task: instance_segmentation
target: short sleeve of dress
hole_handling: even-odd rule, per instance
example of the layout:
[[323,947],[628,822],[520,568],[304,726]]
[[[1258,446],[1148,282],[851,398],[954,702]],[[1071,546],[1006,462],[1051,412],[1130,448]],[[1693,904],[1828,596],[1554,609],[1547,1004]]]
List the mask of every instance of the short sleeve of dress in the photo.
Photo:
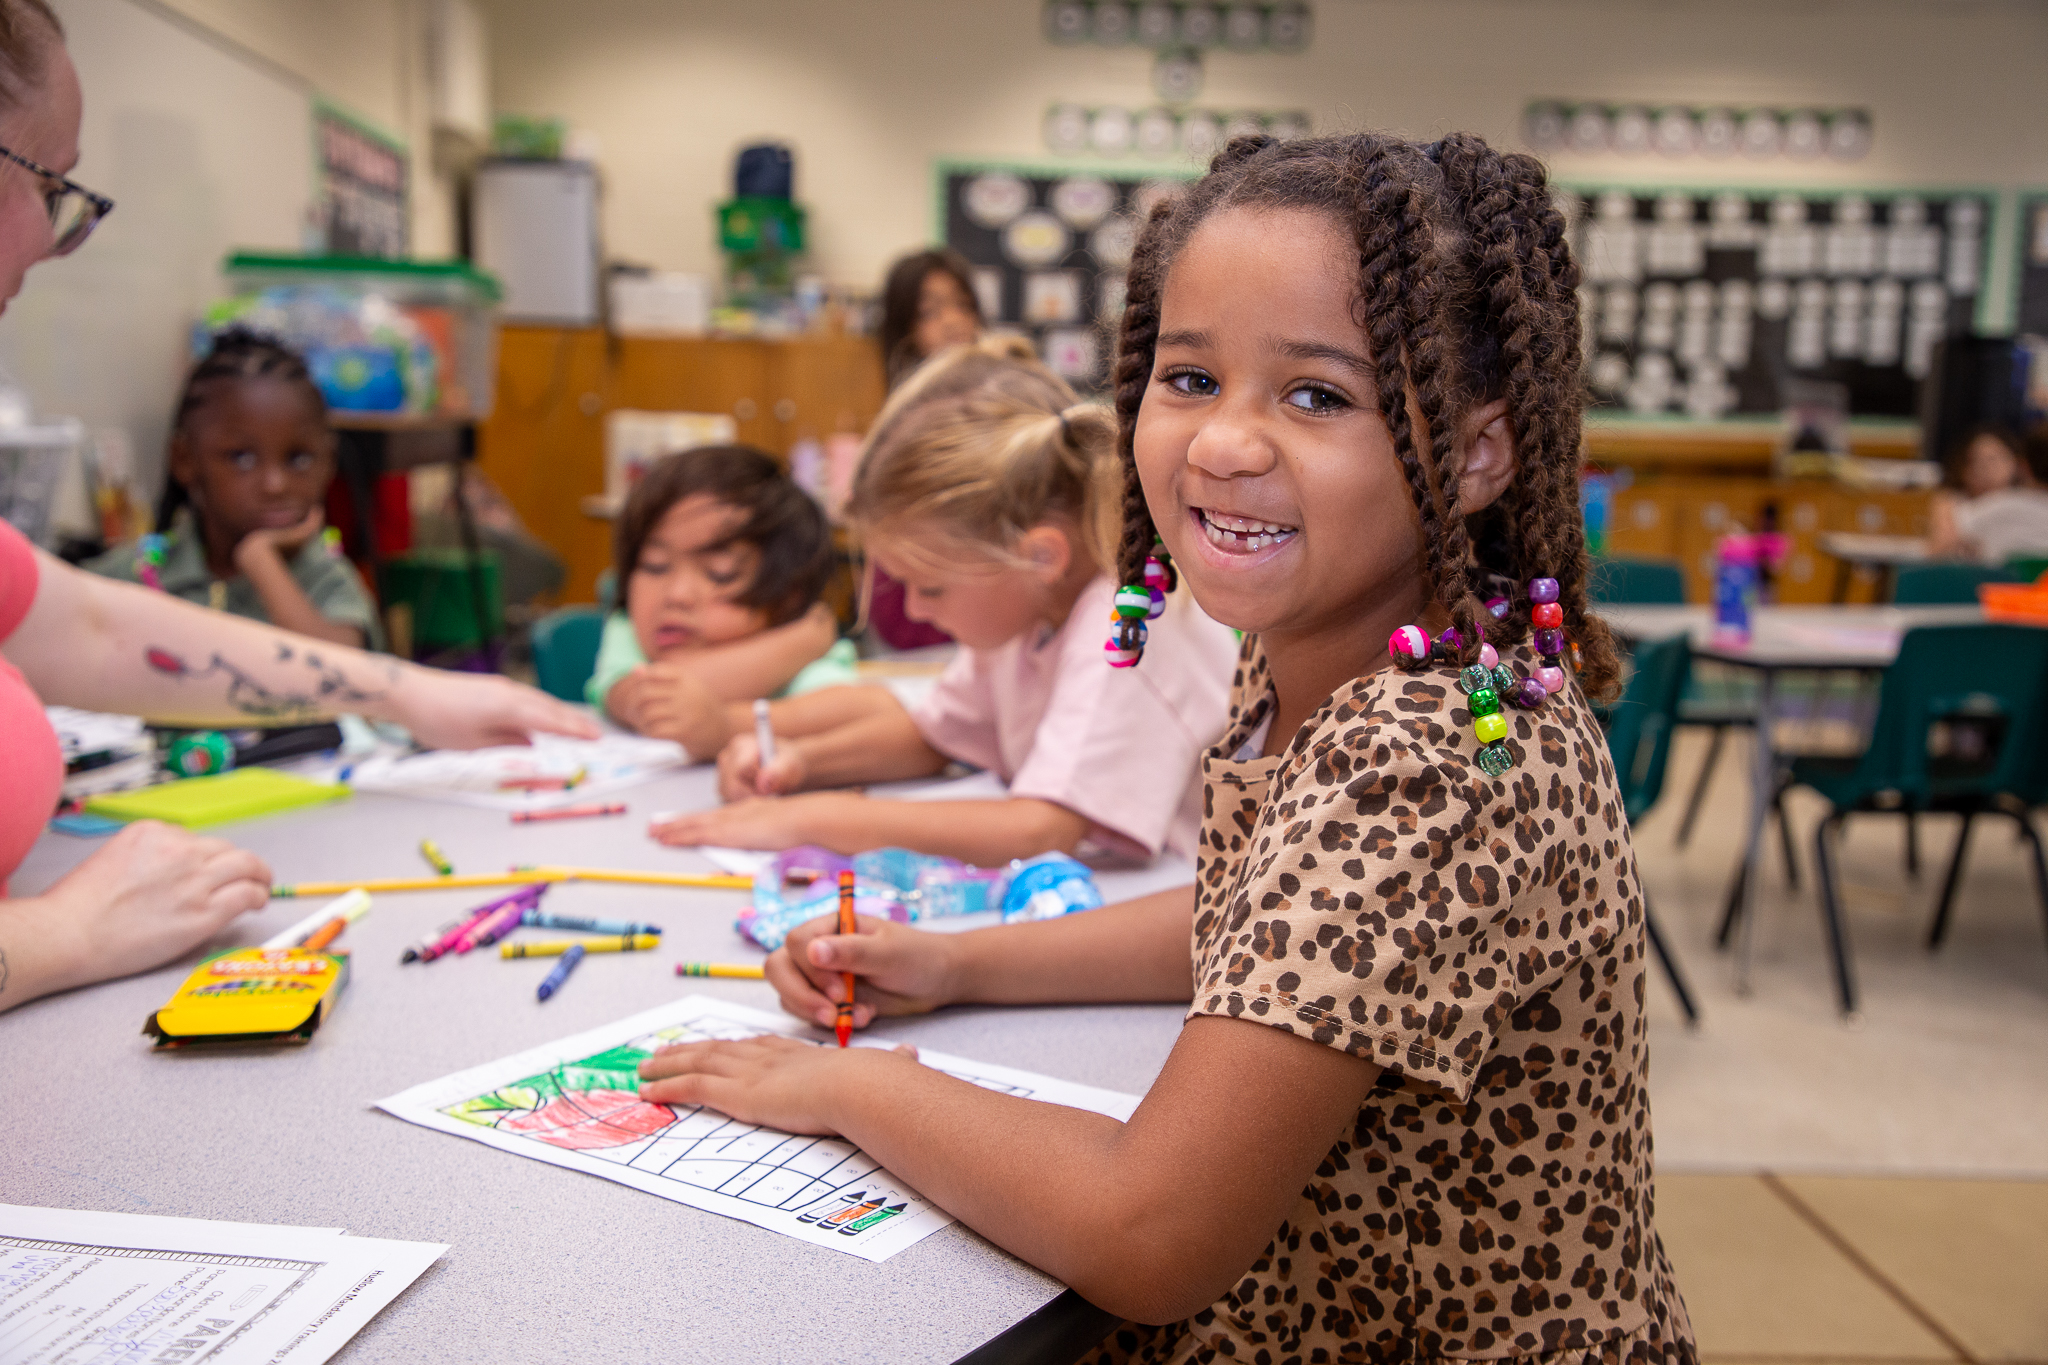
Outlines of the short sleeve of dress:
[[975,767],[1000,772],[1001,764],[995,694],[980,651],[963,648],[954,656],[926,696],[912,710],[912,720],[929,746],[948,758]]
[[[1475,745],[1446,724],[1463,715],[1448,687],[1389,671],[1361,679],[1328,702],[1275,764],[1231,889],[1219,899],[1220,912],[1197,926],[1196,989],[1191,1015],[1241,1017],[1278,1026],[1411,1077],[1435,1083],[1463,1101],[1499,1034],[1524,998],[1557,977],[1538,943],[1518,958],[1515,889],[1527,876],[1501,826],[1515,815],[1515,803],[1465,759]],[[1212,793],[1219,788],[1220,754],[1213,750],[1208,765]]]

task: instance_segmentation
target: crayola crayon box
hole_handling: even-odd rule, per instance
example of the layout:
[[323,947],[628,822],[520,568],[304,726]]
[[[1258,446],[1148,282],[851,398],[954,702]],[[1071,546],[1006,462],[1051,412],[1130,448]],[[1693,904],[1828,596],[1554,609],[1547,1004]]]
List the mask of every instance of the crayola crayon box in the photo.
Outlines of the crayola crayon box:
[[156,1050],[206,1045],[298,1044],[306,1042],[331,1010],[346,982],[350,957],[345,953],[316,952],[297,948],[269,949],[252,947],[229,951],[205,961],[187,977],[168,1003],[148,1018],[142,1032],[157,1039]]

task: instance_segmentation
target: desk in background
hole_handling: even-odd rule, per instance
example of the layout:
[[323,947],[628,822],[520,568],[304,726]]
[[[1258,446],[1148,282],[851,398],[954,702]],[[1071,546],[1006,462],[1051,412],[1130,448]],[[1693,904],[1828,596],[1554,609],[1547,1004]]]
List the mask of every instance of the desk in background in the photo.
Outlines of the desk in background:
[[[10,1203],[343,1228],[360,1235],[449,1242],[452,1251],[359,1335],[340,1359],[558,1361],[595,1342],[609,1358],[739,1362],[950,1362],[1032,1315],[1062,1292],[1058,1283],[956,1224],[877,1266],[617,1185],[422,1129],[369,1107],[401,1089],[699,992],[773,1010],[776,996],[765,983],[674,978],[675,960],[757,961],[763,956],[731,928],[745,893],[566,884],[548,893],[551,911],[648,919],[667,928],[661,951],[590,959],[545,1005],[533,997],[544,963],[465,959],[400,967],[401,949],[486,895],[461,891],[384,895],[340,943],[355,956],[351,982],[335,1013],[303,1050],[153,1055],[139,1029],[196,960],[30,1003],[0,1017],[0,1082],[11,1104],[0,1155],[0,1189]],[[517,861],[709,871],[700,856],[655,845],[644,833],[649,813],[711,803],[714,775],[700,767],[626,792],[627,818],[511,826],[502,812],[364,794],[336,806],[224,827],[223,835],[267,858],[281,881],[419,873],[419,838],[431,834],[461,871],[497,869]],[[1183,1005],[955,1009],[877,1027],[878,1035],[1135,1094],[1147,1089],[1179,1034]],[[39,892],[97,844],[45,835],[12,880],[17,895]],[[257,942],[306,914],[306,902],[280,899],[215,940],[214,948]],[[1184,862],[1101,878],[1112,900],[1193,879]]]

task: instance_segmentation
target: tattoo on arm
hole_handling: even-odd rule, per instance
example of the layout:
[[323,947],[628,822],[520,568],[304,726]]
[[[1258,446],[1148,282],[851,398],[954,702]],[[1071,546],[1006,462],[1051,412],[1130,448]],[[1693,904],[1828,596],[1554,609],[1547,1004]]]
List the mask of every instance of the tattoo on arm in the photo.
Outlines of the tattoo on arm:
[[[295,689],[273,690],[215,652],[206,668],[193,668],[180,654],[154,645],[145,651],[146,663],[153,669],[180,681],[201,682],[218,676],[226,679],[225,702],[248,717],[269,720],[300,720],[366,703],[379,702],[388,694],[356,686],[340,667],[325,663],[311,651],[298,656],[312,678]],[[293,662],[293,649],[280,641],[275,664]],[[394,665],[389,680],[396,683],[398,672]]]
[[0,948],[0,995],[4,995],[10,971],[6,952],[4,948]]

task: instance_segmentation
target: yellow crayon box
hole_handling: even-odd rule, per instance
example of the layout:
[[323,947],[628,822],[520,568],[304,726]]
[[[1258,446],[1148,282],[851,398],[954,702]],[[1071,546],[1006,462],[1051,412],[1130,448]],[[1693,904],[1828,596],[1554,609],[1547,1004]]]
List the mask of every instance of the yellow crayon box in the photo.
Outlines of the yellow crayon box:
[[148,1018],[142,1032],[157,1039],[156,1050],[214,1044],[304,1043],[329,1013],[347,980],[349,955],[292,948],[269,949],[254,947],[226,952],[201,964],[186,979],[167,1004]]

